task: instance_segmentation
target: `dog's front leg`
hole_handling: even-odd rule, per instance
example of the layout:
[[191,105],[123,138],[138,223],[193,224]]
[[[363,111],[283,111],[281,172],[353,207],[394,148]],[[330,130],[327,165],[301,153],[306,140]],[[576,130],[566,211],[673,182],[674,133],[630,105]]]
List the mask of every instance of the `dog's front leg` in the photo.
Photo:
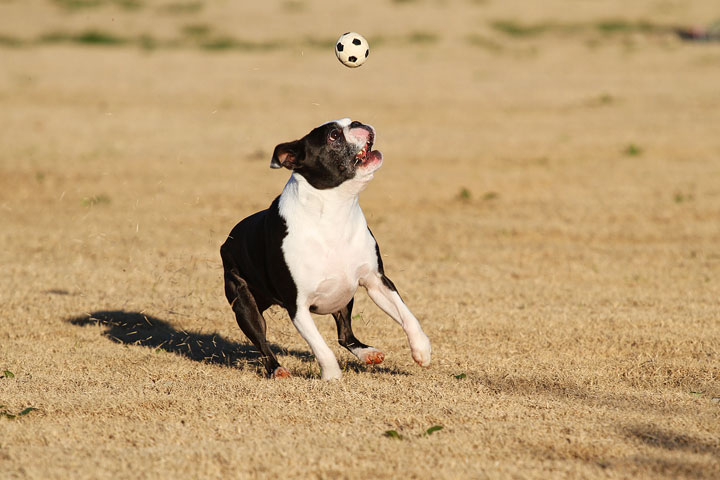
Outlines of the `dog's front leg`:
[[400,297],[393,283],[382,273],[371,277],[365,285],[368,293],[372,300],[386,313],[401,325],[407,336],[412,355],[415,362],[424,367],[429,366],[431,361],[431,347],[429,339],[422,329],[418,321]]
[[299,308],[296,313],[293,319],[293,324],[301,335],[309,345],[319,364],[321,369],[321,376],[322,380],[340,379],[342,375],[339,365],[335,356],[326,343],[319,332],[309,311],[305,309]]

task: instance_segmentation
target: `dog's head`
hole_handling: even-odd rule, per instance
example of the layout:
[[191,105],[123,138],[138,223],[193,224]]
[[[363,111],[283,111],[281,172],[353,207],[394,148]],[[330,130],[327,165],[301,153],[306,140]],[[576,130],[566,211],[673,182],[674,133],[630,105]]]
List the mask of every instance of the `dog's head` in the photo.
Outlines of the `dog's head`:
[[375,134],[373,127],[347,118],[328,122],[314,129],[301,139],[280,144],[275,148],[270,166],[274,168],[284,167],[292,170],[305,178],[310,185],[317,189],[328,189],[337,187],[349,180],[369,181],[375,171],[382,165],[383,157],[379,151],[372,150]]

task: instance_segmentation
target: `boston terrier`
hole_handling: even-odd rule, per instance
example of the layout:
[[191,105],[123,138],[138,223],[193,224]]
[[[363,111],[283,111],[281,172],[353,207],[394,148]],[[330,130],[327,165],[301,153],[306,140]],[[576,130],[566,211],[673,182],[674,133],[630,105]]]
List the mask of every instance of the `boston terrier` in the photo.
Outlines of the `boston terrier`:
[[322,124],[299,140],[279,144],[274,150],[270,168],[288,168],[292,173],[280,196],[273,201],[269,208],[249,216],[236,225],[221,248],[224,271],[225,293],[241,329],[261,353],[268,376],[277,378],[289,376],[289,371],[280,365],[270,348],[266,336],[266,324],[262,314],[270,305],[279,305],[286,309],[299,333],[309,345],[321,368],[322,379],[339,379],[342,375],[336,357],[320,335],[311,314],[332,314],[336,322],[339,343],[365,364],[380,364],[384,359],[384,353],[359,341],[352,332],[351,319],[354,294],[359,286],[364,287],[372,300],[405,329],[414,362],[426,368],[431,363],[431,346],[418,321],[402,300],[395,286],[385,274],[379,248],[359,205],[358,196],[384,162],[382,154],[372,149],[375,137],[374,127],[347,118]]

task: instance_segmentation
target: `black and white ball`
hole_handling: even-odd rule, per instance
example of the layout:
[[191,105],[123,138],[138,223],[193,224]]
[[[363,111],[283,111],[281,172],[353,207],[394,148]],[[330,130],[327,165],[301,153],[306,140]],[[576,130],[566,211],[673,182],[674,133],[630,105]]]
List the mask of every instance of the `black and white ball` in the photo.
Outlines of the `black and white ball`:
[[335,50],[336,55],[340,62],[346,66],[352,68],[360,67],[366,60],[369,54],[369,46],[367,40],[360,34],[353,32],[349,32],[342,35],[336,43]]

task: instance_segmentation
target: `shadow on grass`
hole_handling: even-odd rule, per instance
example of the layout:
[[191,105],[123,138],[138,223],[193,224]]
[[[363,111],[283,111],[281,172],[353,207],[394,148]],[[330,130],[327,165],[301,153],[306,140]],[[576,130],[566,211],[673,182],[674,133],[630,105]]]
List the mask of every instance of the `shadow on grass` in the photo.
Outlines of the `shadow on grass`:
[[[632,478],[639,477],[675,479],[680,478],[707,480],[718,478],[717,461],[720,456],[720,441],[711,437],[703,438],[687,434],[663,429],[653,424],[619,426],[618,432],[605,432],[605,438],[610,439],[616,448],[610,449],[600,447],[593,435],[586,436],[575,433],[574,439],[562,433],[528,438],[523,448],[532,455],[543,461],[567,463],[581,461],[606,473],[595,476]],[[652,392],[641,394],[605,392],[565,380],[538,376],[527,378],[503,374],[484,374],[476,378],[492,392],[508,394],[537,400],[531,408],[546,409],[552,411],[578,411],[587,415],[587,407],[598,410],[593,413],[606,421],[616,418],[625,424],[626,411],[654,414],[659,412],[669,417],[680,414],[686,416],[695,414],[696,410],[692,406],[672,405]],[[568,419],[568,432],[587,429],[588,425],[581,415],[579,420]],[[556,399],[561,406],[549,405],[544,402],[544,396]],[[633,448],[639,445],[649,446],[653,449]],[[578,408],[575,403],[585,404]],[[694,455],[705,455],[704,459]]]
[[674,479],[717,480],[717,470],[715,466],[709,463],[696,460],[684,460],[669,458],[636,455],[629,458],[601,461],[599,465],[619,473],[620,478],[653,478]]
[[[338,358],[338,363],[344,376],[351,373],[370,376],[375,375],[410,376],[410,372],[394,367],[390,367],[383,365],[365,365],[354,358],[350,360],[346,360]],[[320,372],[320,368],[313,356],[303,359],[303,365],[291,371],[291,375],[295,377],[307,379],[317,379],[321,377]]]
[[[261,355],[251,343],[238,343],[227,339],[215,333],[204,333],[187,331],[173,327],[169,322],[138,312],[114,311],[98,311],[90,314],[66,319],[69,323],[78,326],[97,325],[108,327],[102,334],[116,343],[131,345],[138,345],[177,354],[195,361],[228,366],[232,366],[241,361],[253,363],[262,371]],[[309,352],[284,349],[272,343],[270,347],[274,354],[291,355],[304,359],[311,359]]]
[[[259,351],[250,343],[240,343],[229,340],[216,333],[202,333],[177,329],[164,320],[138,312],[114,311],[97,311],[92,313],[66,319],[68,323],[78,326],[98,325],[106,328],[102,335],[117,343],[128,345],[137,345],[173,353],[195,361],[233,367],[239,360],[254,365],[260,375],[265,375]],[[298,358],[308,365],[304,372],[293,372],[293,375],[308,378],[319,377],[319,371],[314,356],[308,351],[286,349],[274,344],[270,344],[271,351],[276,355],[290,355]],[[374,372],[393,375],[410,375],[406,372],[395,368],[380,366],[367,367],[359,361],[340,361],[341,368],[345,371],[352,371],[356,373]]]
[[353,372],[357,374],[369,374],[380,373],[384,375],[411,376],[410,372],[395,367],[391,367],[383,365],[366,365],[360,362],[354,357],[350,360],[344,360],[338,359],[341,370],[346,373],[349,372]]
[[647,445],[671,451],[686,451],[694,453],[703,454],[707,453],[720,458],[720,442],[717,441],[711,442],[700,439],[684,434],[663,430],[653,425],[639,425],[627,429],[626,434],[629,438],[637,439]]
[[663,399],[649,394],[645,395],[637,393],[605,391],[580,384],[567,379],[562,380],[557,378],[539,375],[527,377],[507,373],[503,374],[499,373],[493,374],[485,373],[477,377],[480,383],[494,393],[504,393],[532,398],[539,397],[550,397],[580,402],[590,406],[598,406],[624,409],[634,411],[646,411],[651,409],[660,413],[673,414],[687,411],[687,407],[680,405],[669,405]]

